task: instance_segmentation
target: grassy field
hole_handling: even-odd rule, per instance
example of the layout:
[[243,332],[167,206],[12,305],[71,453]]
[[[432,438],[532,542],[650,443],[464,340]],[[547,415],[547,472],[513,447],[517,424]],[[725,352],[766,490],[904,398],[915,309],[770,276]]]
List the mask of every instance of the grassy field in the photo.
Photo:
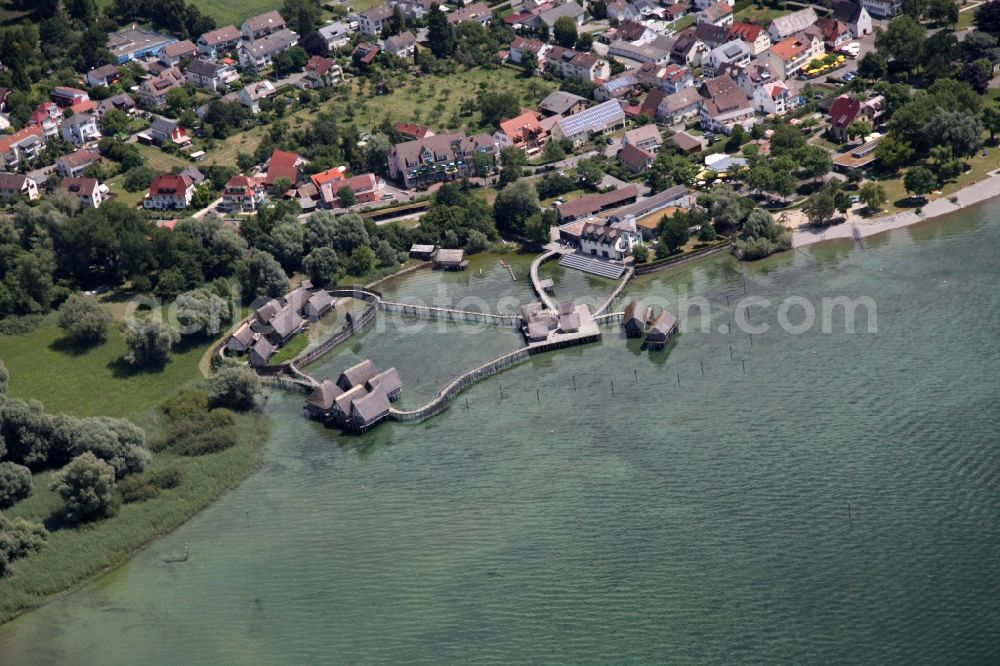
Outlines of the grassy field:
[[[385,95],[370,95],[367,90],[360,91],[358,78],[351,81],[351,93],[348,98],[338,97],[330,103],[341,118],[348,120],[349,110],[353,113],[353,121],[363,132],[378,125],[387,117],[392,123],[409,122],[426,125],[436,130],[451,129],[479,129],[479,113],[465,116],[459,115],[463,102],[476,100],[479,93],[485,91],[510,92],[518,96],[524,106],[534,106],[555,87],[554,83],[545,81],[536,77],[526,78],[511,69],[500,68],[491,70],[483,69],[461,70],[452,75],[402,79],[402,86]],[[458,126],[452,126],[451,122],[457,114]]]
[[83,416],[99,414],[118,417],[139,418],[184,384],[197,376],[197,363],[211,342],[182,343],[164,369],[158,372],[134,371],[122,360],[127,349],[117,328],[113,325],[109,330],[109,340],[103,344],[86,350],[78,350],[65,343],[61,330],[52,325],[28,334],[17,336],[0,336],[0,355],[10,372],[10,395],[43,401],[48,411]]
[[[1000,149],[996,146],[986,146],[974,157],[968,160],[969,170],[963,173],[956,179],[945,183],[940,192],[928,195],[927,201],[950,195],[962,188],[984,179],[987,173],[1000,167]],[[887,194],[887,203],[884,207],[885,213],[892,213],[915,208],[922,205],[920,201],[909,197],[903,184],[903,172],[898,178],[880,181]],[[983,149],[987,153],[987,157],[981,157]]]
[[737,22],[748,22],[748,20],[766,28],[777,17],[790,13],[790,10],[780,10],[769,8],[759,9],[753,5],[736,13],[733,19]]
[[[168,452],[155,453],[150,471],[176,466],[182,472],[181,484],[148,501],[122,506],[115,517],[74,528],[52,528],[45,549],[13,564],[12,572],[0,585],[0,622],[43,602],[46,597],[100,574],[120,564],[153,539],[173,529],[244,478],[260,461],[268,424],[261,414],[238,416],[239,443],[226,451],[195,457],[184,457]],[[133,371],[122,359],[126,347],[115,325],[109,328],[109,339],[101,345],[82,350],[64,342],[61,331],[51,324],[25,335],[0,336],[0,355],[11,374],[8,392],[11,396],[42,401],[48,413],[65,413],[80,417],[103,415],[128,418],[142,426],[153,439],[164,425],[157,407],[166,398],[184,388],[202,383],[199,361],[212,344],[207,339],[181,343],[162,372]],[[35,474],[33,495],[12,507],[7,513],[52,525],[51,517],[61,502],[47,487],[52,472]],[[124,311],[124,303],[114,301],[107,306],[118,317]]]
[[[231,23],[239,27],[246,18],[274,9],[280,8],[281,4],[267,0],[187,0],[187,4],[197,7],[200,11],[213,18],[220,27]],[[101,10],[111,5],[114,0],[98,0],[97,3]]]
[[[175,167],[183,169],[191,163],[183,156],[169,154],[155,147],[136,143],[136,145],[145,162],[146,166],[150,167],[156,174],[167,173],[171,172]],[[131,207],[138,206],[148,191],[130,192],[126,191],[123,186],[124,174],[119,174],[109,179],[106,183],[119,202]],[[236,161],[234,152],[232,164]]]

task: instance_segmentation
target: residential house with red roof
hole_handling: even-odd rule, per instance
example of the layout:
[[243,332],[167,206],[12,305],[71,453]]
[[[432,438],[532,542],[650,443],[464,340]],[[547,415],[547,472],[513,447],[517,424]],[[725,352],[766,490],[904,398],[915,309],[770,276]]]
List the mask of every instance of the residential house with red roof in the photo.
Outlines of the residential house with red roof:
[[630,169],[633,173],[638,174],[643,173],[651,167],[655,159],[654,154],[635,145],[627,144],[618,152],[618,159]]
[[500,149],[509,148],[518,148],[531,155],[539,151],[548,139],[549,133],[540,125],[541,115],[534,111],[523,109],[521,114],[513,118],[501,121],[498,129],[493,136],[495,142]]
[[832,18],[821,18],[816,21],[815,28],[821,32],[825,47],[829,50],[834,51],[838,50],[851,41],[854,37],[849,26],[845,23]]
[[823,42],[818,33],[802,33],[774,44],[766,53],[766,58],[762,56],[770,65],[773,72],[781,79],[788,79],[810,62],[824,53],[824,47]]
[[420,125],[409,123],[395,123],[393,126],[394,129],[404,136],[413,139],[421,139],[434,136],[434,132],[428,128]]
[[342,78],[343,72],[342,68],[332,59],[319,56],[312,56],[307,63],[305,69],[305,76],[303,77],[301,87],[308,89],[316,89],[333,86],[338,84]]
[[42,102],[32,113],[28,124],[39,126],[46,137],[54,137],[59,135],[59,127],[63,118],[61,109],[53,102]]
[[858,100],[849,95],[843,95],[835,99],[829,110],[830,118],[830,129],[834,136],[841,140],[846,139],[846,131],[850,124],[856,121],[867,121],[875,125],[884,114],[884,97],[880,95],[863,101]]
[[90,99],[87,92],[79,89],[63,86],[56,86],[50,94],[50,99],[62,108],[70,107],[81,102],[84,102]]
[[46,137],[40,125],[29,125],[12,134],[0,136],[0,157],[3,163],[3,167],[10,169],[17,167],[21,163],[31,162],[40,155],[46,144]]
[[761,26],[755,24],[743,22],[732,23],[727,34],[729,39],[739,39],[745,42],[749,48],[752,55],[755,57],[762,53],[772,46],[772,42],[769,33]]
[[166,95],[170,90],[183,86],[185,81],[183,74],[177,68],[171,67],[164,70],[157,76],[142,82],[139,87],[139,103],[148,108],[158,109],[166,106]]
[[287,179],[291,186],[295,186],[300,181],[300,173],[299,168],[307,162],[296,153],[285,151],[275,149],[268,161],[266,175],[264,182],[267,187],[271,188],[278,179]]
[[366,42],[359,42],[352,52],[352,58],[355,63],[366,66],[371,64],[375,59],[380,51],[379,46]]
[[366,173],[349,178],[347,184],[354,193],[356,201],[361,204],[374,203],[380,201],[382,194],[382,188],[384,184],[374,173]]
[[698,12],[696,20],[697,23],[708,23],[712,25],[724,27],[732,25],[733,21],[733,11],[731,6],[724,0],[719,0],[721,1]]
[[342,187],[347,184],[347,179],[344,173],[344,167],[335,167],[325,171],[312,175],[310,179],[317,192],[317,196],[320,201],[328,207],[332,207],[338,200],[337,192]]
[[195,187],[193,181],[188,176],[180,175],[164,174],[156,177],[151,183],[148,193],[143,201],[143,207],[147,209],[167,210],[176,209],[185,209],[190,205]]

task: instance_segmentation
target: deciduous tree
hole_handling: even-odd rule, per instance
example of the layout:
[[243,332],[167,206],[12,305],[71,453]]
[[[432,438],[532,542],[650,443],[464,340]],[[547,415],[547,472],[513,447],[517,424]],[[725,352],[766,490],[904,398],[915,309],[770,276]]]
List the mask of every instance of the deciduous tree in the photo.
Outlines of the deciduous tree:
[[107,327],[112,318],[108,310],[93,298],[75,292],[63,303],[59,310],[58,325],[66,334],[69,338],[77,342],[88,343],[102,341],[107,338]]
[[115,511],[115,472],[112,466],[96,457],[93,453],[87,452],[77,457],[53,477],[49,487],[60,495],[64,503],[64,517],[71,522],[81,522],[106,517]]

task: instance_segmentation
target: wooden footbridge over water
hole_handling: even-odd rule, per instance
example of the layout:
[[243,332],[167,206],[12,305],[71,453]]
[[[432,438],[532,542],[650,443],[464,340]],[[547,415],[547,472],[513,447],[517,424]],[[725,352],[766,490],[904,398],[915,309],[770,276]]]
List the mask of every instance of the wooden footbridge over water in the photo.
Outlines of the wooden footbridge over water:
[[[361,313],[350,318],[342,328],[315,346],[306,350],[287,363],[260,369],[262,380],[269,386],[308,394],[321,384],[304,370],[335,347],[357,334],[382,311],[410,317],[501,326],[518,327],[521,318],[515,314],[499,314],[435,306],[429,306],[386,300],[380,292],[366,286],[328,288],[327,292],[341,303],[348,298],[363,301],[367,304]],[[457,376],[442,388],[434,398],[423,406],[412,409],[399,409],[390,406],[390,419],[407,423],[421,422],[441,413],[463,389],[538,354],[569,346],[600,341],[601,332],[593,327],[586,332],[564,335],[553,340],[533,343],[485,362]],[[630,268],[611,294],[594,314],[592,322],[598,326],[622,324],[623,312],[606,312],[635,272]],[[561,255],[560,251],[548,251],[536,257],[531,266],[530,274],[533,287],[545,306],[552,310],[557,310],[556,304],[540,285],[538,266]]]

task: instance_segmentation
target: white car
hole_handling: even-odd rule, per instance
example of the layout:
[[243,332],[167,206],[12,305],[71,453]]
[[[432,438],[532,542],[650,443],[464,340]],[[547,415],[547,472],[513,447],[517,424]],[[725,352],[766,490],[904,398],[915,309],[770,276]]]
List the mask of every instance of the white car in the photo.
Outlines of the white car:
[[852,58],[856,58],[860,53],[861,45],[857,42],[853,42],[846,45],[840,49],[841,52]]

